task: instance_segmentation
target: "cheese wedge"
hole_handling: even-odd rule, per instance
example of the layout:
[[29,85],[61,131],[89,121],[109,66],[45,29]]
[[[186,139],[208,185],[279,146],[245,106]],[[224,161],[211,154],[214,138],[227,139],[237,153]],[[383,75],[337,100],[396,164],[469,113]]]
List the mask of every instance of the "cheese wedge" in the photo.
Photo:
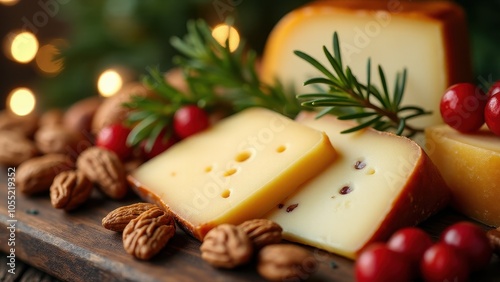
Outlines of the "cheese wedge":
[[430,157],[437,166],[452,192],[452,204],[457,210],[470,217],[491,226],[500,226],[500,137],[493,134],[486,127],[473,134],[463,134],[444,124],[426,129],[426,149]]
[[154,202],[170,210],[174,213],[182,227],[194,236],[201,240],[208,231],[219,224],[226,223],[238,224],[246,220],[260,217],[277,205],[281,200],[293,192],[298,186],[319,173],[334,160],[336,153],[325,133],[305,126],[274,112],[260,108],[251,108],[219,122],[211,128],[178,143],[165,152],[142,165],[131,174],[128,178],[137,193],[147,201]]
[[262,78],[272,84],[277,77],[285,86],[293,86],[298,93],[317,93],[312,86],[303,87],[303,83],[310,78],[324,75],[293,53],[297,49],[312,56],[334,72],[321,48],[325,45],[333,53],[332,40],[334,32],[338,32],[344,67],[348,64],[360,82],[366,83],[367,61],[371,57],[372,73],[371,82],[381,89],[377,66],[383,67],[391,91],[393,90],[396,74],[406,68],[408,72],[405,95],[401,105],[417,105],[434,112],[434,114],[409,121],[414,125],[424,127],[442,122],[439,112],[439,100],[444,90],[451,84],[473,80],[467,28],[464,12],[450,1],[413,1],[360,0],[338,1],[333,0],[313,2],[291,12],[278,23],[271,33],[266,44],[262,61]]
[[369,129],[351,134],[340,134],[341,131],[354,126],[350,122],[340,121],[332,116],[326,116],[316,120],[313,113],[303,113],[297,118],[301,123],[326,132],[336,147],[338,158],[323,173],[305,184],[264,217],[276,222],[282,226],[285,239],[316,247],[350,258],[355,258],[360,251],[371,242],[385,240],[394,232],[400,228],[418,224],[445,206],[449,199],[449,191],[436,168],[420,146],[409,139]]

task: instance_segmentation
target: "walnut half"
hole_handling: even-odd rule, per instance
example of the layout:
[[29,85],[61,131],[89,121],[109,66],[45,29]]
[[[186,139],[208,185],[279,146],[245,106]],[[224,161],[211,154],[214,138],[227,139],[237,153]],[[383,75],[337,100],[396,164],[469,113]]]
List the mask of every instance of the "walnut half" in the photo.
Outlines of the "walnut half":
[[313,255],[306,249],[297,245],[289,244],[273,244],[264,247],[259,253],[258,260],[257,269],[260,275],[270,281],[292,281],[305,280],[310,278],[311,274],[317,270],[318,264]]
[[228,224],[221,224],[208,232],[204,238],[201,246],[200,247],[202,259],[206,261],[215,267],[226,268],[232,268],[247,263],[251,258],[253,254],[253,246],[251,241],[243,229],[239,228],[236,226]]
[[253,219],[241,223],[238,227],[244,230],[253,243],[256,249],[260,249],[265,246],[271,244],[280,243],[282,239],[282,230],[281,226],[274,222],[270,220],[266,219]]
[[125,170],[122,163],[118,157],[114,152],[94,146],[87,149],[80,154],[77,160],[77,168],[83,172],[92,182],[96,183],[103,193],[113,199],[121,199],[127,194],[128,190],[125,177]]
[[175,234],[176,227],[173,216],[170,212],[163,210],[158,207],[154,207],[146,211],[136,218],[130,221],[125,228],[122,235],[124,249],[130,254],[139,259],[148,260],[160,251]]
[[67,211],[75,209],[88,200],[92,191],[93,186],[90,180],[80,171],[71,170],[62,172],[55,177],[50,189],[50,193],[51,203],[54,208],[63,209]]

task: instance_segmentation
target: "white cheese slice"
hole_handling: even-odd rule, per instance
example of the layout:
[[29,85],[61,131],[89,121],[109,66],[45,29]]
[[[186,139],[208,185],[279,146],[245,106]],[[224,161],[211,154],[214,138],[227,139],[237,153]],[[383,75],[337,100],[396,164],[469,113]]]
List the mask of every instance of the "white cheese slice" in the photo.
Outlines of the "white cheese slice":
[[176,215],[179,222],[185,229],[200,240],[210,229],[221,223],[239,224],[245,220],[261,217],[294,191],[301,184],[318,174],[335,159],[336,154],[326,134],[296,122],[272,111],[260,108],[251,108],[221,121],[205,131],[183,140],[163,153],[142,165],[129,176],[129,180],[137,193],[145,199],[159,204],[169,209]]
[[381,65],[385,72],[389,87],[389,91],[393,91],[396,74],[406,68],[408,73],[405,95],[401,105],[417,105],[434,112],[431,116],[420,117],[412,121],[413,125],[424,127],[442,122],[439,112],[439,100],[446,88],[453,83],[472,81],[472,71],[467,30],[464,12],[456,5],[451,2],[439,2],[431,1],[414,3],[407,1],[349,0],[351,1],[315,1],[291,12],[281,20],[270,34],[262,60],[262,77],[272,84],[277,77],[286,86],[292,85],[298,93],[314,93],[318,91],[310,86],[304,87],[303,83],[309,78],[323,76],[319,71],[293,53],[296,49],[309,54],[333,71],[321,47],[325,46],[332,52],[332,40],[334,32],[338,32],[344,67],[348,64],[360,82],[366,83],[367,61],[371,57],[372,73],[371,83],[378,86],[381,91],[377,66]]
[[286,239],[313,246],[351,258],[355,257],[358,252],[370,242],[387,239],[393,232],[404,226],[416,225],[446,205],[448,201],[449,192],[443,180],[421,147],[409,139],[369,129],[351,134],[340,134],[340,132],[352,126],[350,122],[340,121],[332,116],[326,116],[316,120],[313,113],[303,113],[298,119],[301,123],[326,132],[336,147],[339,156],[323,173],[305,184],[296,192],[277,206],[265,217],[281,225]]

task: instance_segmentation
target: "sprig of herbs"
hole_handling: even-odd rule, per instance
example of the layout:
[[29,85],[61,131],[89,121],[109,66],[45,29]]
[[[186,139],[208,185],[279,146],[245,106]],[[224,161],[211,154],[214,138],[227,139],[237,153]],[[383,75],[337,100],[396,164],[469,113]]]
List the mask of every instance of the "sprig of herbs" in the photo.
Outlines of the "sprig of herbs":
[[297,95],[299,99],[306,100],[300,105],[317,108],[322,108],[317,117],[329,114],[334,114],[341,120],[356,120],[359,124],[341,133],[350,133],[368,127],[383,131],[392,131],[396,134],[411,136],[423,130],[412,126],[408,124],[408,120],[432,113],[417,106],[401,106],[406,83],[407,71],[397,73],[393,92],[390,96],[385,73],[379,64],[378,69],[382,91],[372,84],[371,65],[370,58],[367,63],[367,83],[363,84],[356,78],[349,66],[343,66],[338,35],[335,31],[333,38],[333,54],[323,45],[323,51],[334,72],[333,73],[318,61],[304,52],[295,50],[295,54],[309,63],[322,73],[325,77],[318,77],[307,80],[304,85],[320,85],[327,86],[328,90],[316,93]]
[[127,122],[135,125],[128,139],[128,144],[134,146],[145,140],[149,140],[146,149],[150,149],[156,137],[166,128],[167,134],[172,134],[171,127],[173,116],[177,109],[188,104],[195,104],[209,112],[216,110],[231,114],[247,108],[257,106],[267,108],[293,118],[300,112],[301,106],[293,93],[287,94],[282,85],[278,83],[271,85],[264,83],[259,77],[256,70],[256,53],[252,50],[247,50],[241,41],[237,49],[231,52],[228,38],[224,46],[215,40],[209,27],[206,22],[200,20],[187,22],[187,34],[184,38],[174,37],[170,42],[182,55],[174,58],[174,65],[182,71],[189,91],[182,92],[168,83],[157,69],[148,69],[149,73],[144,79],[144,84],[158,94],[157,97],[150,98],[140,97],[134,97],[132,101],[123,105],[132,110],[128,117]]
[[184,71],[191,92],[204,96],[213,96],[213,92],[220,94],[215,98],[224,100],[235,111],[240,111],[246,108],[257,106],[268,108],[290,117],[297,115],[301,108],[293,93],[287,94],[281,84],[277,83],[270,85],[263,82],[259,77],[256,70],[256,51],[245,49],[245,43],[241,41],[236,50],[231,52],[229,46],[229,37],[224,46],[218,43],[212,35],[210,27],[202,20],[187,23],[188,32],[184,39],[174,37],[170,43],[184,56],[179,56],[174,59],[174,63]]
[[126,122],[134,126],[127,140],[130,145],[134,146],[148,139],[146,149],[150,150],[157,136],[164,133],[167,139],[172,133],[173,116],[178,109],[189,104],[195,104],[209,112],[217,111],[227,115],[255,106],[264,107],[293,118],[302,110],[321,107],[318,117],[328,114],[336,115],[340,120],[356,120],[359,124],[341,133],[349,133],[368,127],[383,131],[392,131],[399,135],[411,136],[423,130],[409,125],[406,121],[431,113],[417,106],[401,106],[405,88],[407,72],[397,73],[393,92],[390,96],[385,74],[381,66],[377,66],[382,91],[371,83],[371,61],[367,61],[367,84],[360,83],[347,65],[344,71],[337,32],[333,37],[333,54],[324,46],[323,51],[333,69],[333,73],[314,58],[301,51],[295,51],[296,55],[310,64],[322,73],[325,77],[318,77],[307,80],[304,85],[322,86],[327,86],[327,90],[322,90],[317,93],[304,94],[296,96],[292,93],[287,93],[278,80],[274,85],[266,84],[260,79],[256,70],[256,53],[252,50],[247,50],[242,41],[233,53],[229,47],[229,37],[224,45],[219,44],[212,35],[210,27],[202,20],[188,22],[187,28],[188,32],[184,38],[174,37],[170,43],[182,54],[174,58],[174,64],[182,71],[188,90],[182,91],[169,84],[158,69],[148,69],[148,74],[143,80],[144,84],[156,93],[155,97],[135,97],[123,106],[132,109]]

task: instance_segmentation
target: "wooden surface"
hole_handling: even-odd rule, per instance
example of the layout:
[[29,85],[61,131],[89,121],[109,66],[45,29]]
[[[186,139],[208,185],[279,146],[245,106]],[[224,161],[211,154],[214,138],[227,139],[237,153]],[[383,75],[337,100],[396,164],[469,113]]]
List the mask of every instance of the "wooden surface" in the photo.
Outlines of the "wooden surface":
[[[199,242],[185,234],[179,228],[176,235],[163,251],[149,261],[139,261],[126,254],[122,246],[121,235],[101,227],[101,219],[110,211],[122,205],[138,202],[138,198],[131,196],[126,200],[119,202],[107,200],[95,191],[90,202],[74,212],[69,213],[52,208],[47,194],[33,197],[27,197],[19,193],[16,194],[15,216],[16,224],[15,250],[17,271],[21,271],[23,267],[21,260],[63,281],[240,281],[264,281],[256,272],[254,264],[232,270],[216,270],[200,259]],[[316,270],[310,277],[309,281],[354,281],[353,262],[349,260],[315,249],[311,249],[320,264]],[[1,172],[0,181],[0,249],[2,257],[0,270],[4,273],[0,277],[2,281],[14,281],[10,275],[5,273],[5,257],[10,248],[6,240],[9,236],[8,224],[7,195],[5,172]],[[465,218],[451,211],[444,211],[421,225],[434,237],[448,225]],[[470,281],[500,281],[500,260],[495,256],[487,269],[473,275]]]

